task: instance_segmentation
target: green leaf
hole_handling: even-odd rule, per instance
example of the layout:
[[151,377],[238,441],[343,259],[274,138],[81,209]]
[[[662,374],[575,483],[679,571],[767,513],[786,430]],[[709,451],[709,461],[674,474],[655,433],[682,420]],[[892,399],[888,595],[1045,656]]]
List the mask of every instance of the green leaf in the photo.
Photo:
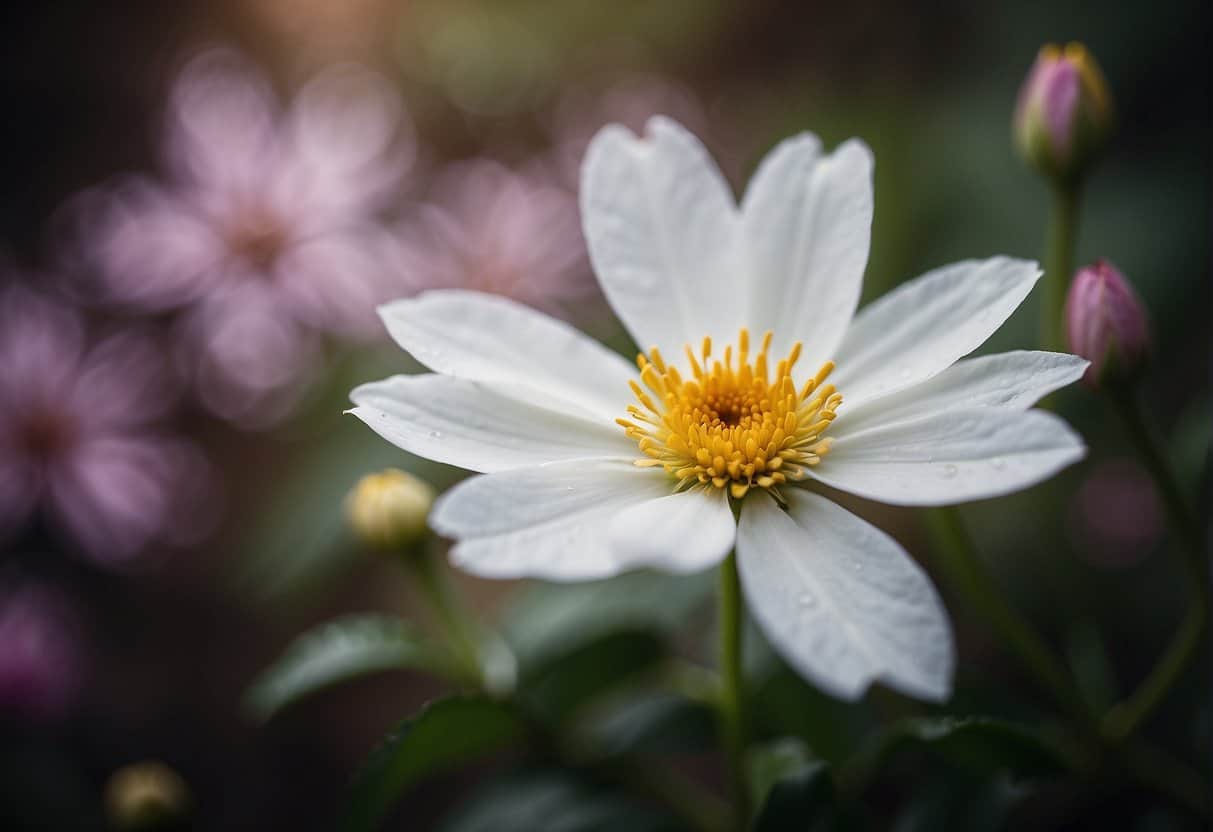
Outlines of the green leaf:
[[505,703],[479,696],[450,697],[432,702],[414,716],[402,722],[371,755],[353,783],[342,828],[348,832],[368,832],[376,827],[397,799],[412,785],[424,777],[501,749],[517,739],[525,728],[515,710]]
[[803,741],[795,737],[783,738],[753,746],[747,751],[746,762],[750,781],[752,804],[761,806],[766,800],[768,794],[777,783],[786,778],[817,767],[821,761],[815,757]]
[[535,667],[525,669],[519,688],[519,694],[528,706],[547,719],[558,722],[569,717],[580,706],[600,696],[619,684],[632,680],[653,669],[669,655],[662,638],[650,631],[634,630],[610,633],[577,646]]
[[815,760],[786,775],[772,786],[764,802],[753,827],[755,832],[798,832],[818,828],[829,828],[834,814],[834,792],[828,764],[820,760]]
[[609,703],[602,711],[596,708],[591,721],[583,730],[587,738],[587,745],[606,756],[666,754],[703,751],[717,747],[717,715],[707,704],[668,693],[647,693],[642,696]]
[[537,770],[510,774],[484,787],[463,804],[438,827],[439,832],[601,832],[605,830],[626,830],[630,832],[677,832],[682,826],[656,809],[635,803],[616,790],[586,780],[570,772],[555,770]]
[[837,766],[850,755],[872,729],[874,721],[870,702],[848,703],[829,696],[807,683],[780,662],[777,670],[755,686],[751,707],[757,735],[769,737],[795,736],[805,741],[817,756]]
[[395,669],[436,668],[441,665],[440,654],[433,650],[416,630],[405,621],[386,615],[366,614],[348,616],[324,624],[300,636],[290,644],[281,657],[257,678],[246,693],[245,706],[260,719],[268,719],[285,706],[331,685],[363,675]]
[[849,788],[864,788],[892,756],[906,748],[921,747],[940,755],[972,772],[994,773],[1005,772],[1021,777],[1050,776],[1066,769],[1066,762],[1060,749],[1023,727],[1006,721],[980,717],[966,718],[936,717],[908,719],[886,728],[866,743],[847,764],[842,778]]
[[575,646],[613,631],[647,629],[668,632],[685,625],[694,612],[709,596],[715,585],[714,575],[709,571],[694,575],[676,576],[650,572],[632,572],[607,580],[574,584],[534,584],[512,600],[503,617],[503,630],[523,666],[541,663],[554,655],[566,653]]

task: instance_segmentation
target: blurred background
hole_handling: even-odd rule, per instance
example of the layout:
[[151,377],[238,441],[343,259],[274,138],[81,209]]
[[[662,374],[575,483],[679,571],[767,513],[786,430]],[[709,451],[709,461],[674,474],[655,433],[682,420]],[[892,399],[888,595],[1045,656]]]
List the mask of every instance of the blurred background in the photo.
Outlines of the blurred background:
[[[944,2],[925,7],[889,2],[486,0],[51,1],[5,7],[0,63],[0,467],[0,825],[8,829],[105,829],[105,785],[123,765],[163,760],[188,784],[197,829],[332,828],[352,773],[383,732],[439,689],[423,676],[397,672],[334,689],[260,724],[241,705],[246,687],[298,632],[341,611],[412,611],[414,591],[393,565],[362,553],[343,524],[342,498],[362,474],[399,465],[445,488],[459,474],[406,456],[342,413],[353,385],[417,367],[388,341],[372,315],[376,303],[440,285],[498,291],[570,320],[626,352],[631,349],[596,290],[576,218],[577,167],[586,142],[600,125],[668,113],[702,135],[736,188],[780,137],[811,128],[829,145],[859,135],[876,151],[876,213],[865,300],[937,264],[998,253],[1040,257],[1048,190],[1013,154],[1009,124],[1017,90],[1041,43],[1081,39],[1100,60],[1117,104],[1119,131],[1087,191],[1077,262],[1107,257],[1135,282],[1151,312],[1158,361],[1147,385],[1154,418],[1190,493],[1208,507],[1210,258],[1210,5],[1206,2]],[[1087,390],[1071,389],[1059,404],[1093,447],[1087,461],[1025,494],[965,507],[965,517],[999,583],[1067,658],[1093,702],[1114,701],[1147,671],[1183,613],[1184,587],[1166,549],[1164,514],[1117,426]],[[830,702],[768,667],[757,706],[771,733],[797,733],[826,758],[852,747],[875,722],[910,706],[878,691],[852,707]],[[964,603],[945,592],[962,650],[955,710],[1038,720],[1049,709]],[[1148,796],[1116,792],[1098,805],[1047,794],[1017,809],[1019,828],[1075,828],[1075,812],[1103,828],[1187,828]],[[941,781],[909,767],[872,797],[889,829],[978,828],[964,807],[935,808]],[[1188,677],[1148,732],[1178,757],[1205,768],[1212,734],[1207,665]],[[483,615],[542,641],[542,615],[559,591],[459,579]],[[476,774],[437,778],[399,809],[398,828],[430,828],[472,788]],[[852,502],[930,567],[927,538],[915,512]],[[691,597],[668,627],[691,654],[711,614]],[[1030,347],[1037,331],[1031,300],[985,349]]]

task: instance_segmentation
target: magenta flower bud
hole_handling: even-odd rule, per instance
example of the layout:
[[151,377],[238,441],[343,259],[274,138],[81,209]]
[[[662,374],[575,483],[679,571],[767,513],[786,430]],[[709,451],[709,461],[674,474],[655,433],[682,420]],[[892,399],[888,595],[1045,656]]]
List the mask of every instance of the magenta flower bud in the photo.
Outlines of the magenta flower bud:
[[1013,123],[1016,146],[1029,164],[1048,177],[1067,182],[1079,177],[1104,148],[1113,126],[1113,107],[1106,81],[1096,61],[1081,43],[1070,43],[1064,49],[1052,43],[1043,47],[1020,90]]
[[1081,269],[1075,275],[1068,293],[1065,317],[1067,340],[1071,352],[1092,362],[1083,377],[1084,383],[1094,389],[1131,378],[1144,363],[1150,349],[1150,342],[1146,311],[1140,299],[1123,275],[1107,261],[1100,260]]

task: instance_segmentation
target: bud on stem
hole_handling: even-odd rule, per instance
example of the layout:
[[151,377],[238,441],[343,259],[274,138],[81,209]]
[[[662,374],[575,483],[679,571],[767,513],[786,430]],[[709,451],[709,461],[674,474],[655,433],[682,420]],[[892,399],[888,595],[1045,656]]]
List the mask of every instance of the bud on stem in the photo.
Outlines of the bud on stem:
[[1059,184],[1071,186],[1078,181],[1106,146],[1114,121],[1111,95],[1097,62],[1081,43],[1070,43],[1063,48],[1052,43],[1043,47],[1020,90],[1013,123],[1014,138],[1019,152],[1032,167]]
[[1106,260],[1100,260],[1079,270],[1072,281],[1067,298],[1065,318],[1067,340],[1070,351],[1092,362],[1083,378],[1084,383],[1094,389],[1131,380],[1147,360],[1150,349],[1150,342],[1146,312],[1139,298],[1123,275]]

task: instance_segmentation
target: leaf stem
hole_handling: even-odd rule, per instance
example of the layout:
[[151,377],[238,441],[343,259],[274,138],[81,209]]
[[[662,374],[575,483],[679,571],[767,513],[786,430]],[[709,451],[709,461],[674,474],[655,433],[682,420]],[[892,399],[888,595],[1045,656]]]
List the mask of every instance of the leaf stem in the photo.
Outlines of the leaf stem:
[[1104,735],[1111,741],[1120,741],[1131,735],[1161,703],[1199,651],[1207,625],[1209,601],[1208,571],[1201,531],[1189,508],[1155,433],[1147,423],[1134,389],[1129,385],[1108,390],[1108,399],[1117,411],[1140,458],[1153,480],[1173,527],[1180,536],[1184,567],[1188,577],[1190,598],[1188,611],[1170,643],[1154,667],[1130,696],[1109,711],[1103,722]]
[[722,687],[719,704],[722,731],[728,760],[736,829],[743,830],[748,826],[750,814],[750,792],[745,760],[747,738],[741,641],[743,605],[735,552],[731,552],[720,567],[718,604],[719,656]]
[[1053,696],[1063,709],[1088,729],[1095,730],[1094,719],[1084,699],[1062,663],[1028,622],[1004,600],[1004,596],[982,563],[971,538],[957,509],[953,507],[931,509],[927,514],[928,524],[936,543],[933,548],[937,556],[937,562],[956,591],[966,597],[972,607],[985,616],[988,623],[1043,687]]

